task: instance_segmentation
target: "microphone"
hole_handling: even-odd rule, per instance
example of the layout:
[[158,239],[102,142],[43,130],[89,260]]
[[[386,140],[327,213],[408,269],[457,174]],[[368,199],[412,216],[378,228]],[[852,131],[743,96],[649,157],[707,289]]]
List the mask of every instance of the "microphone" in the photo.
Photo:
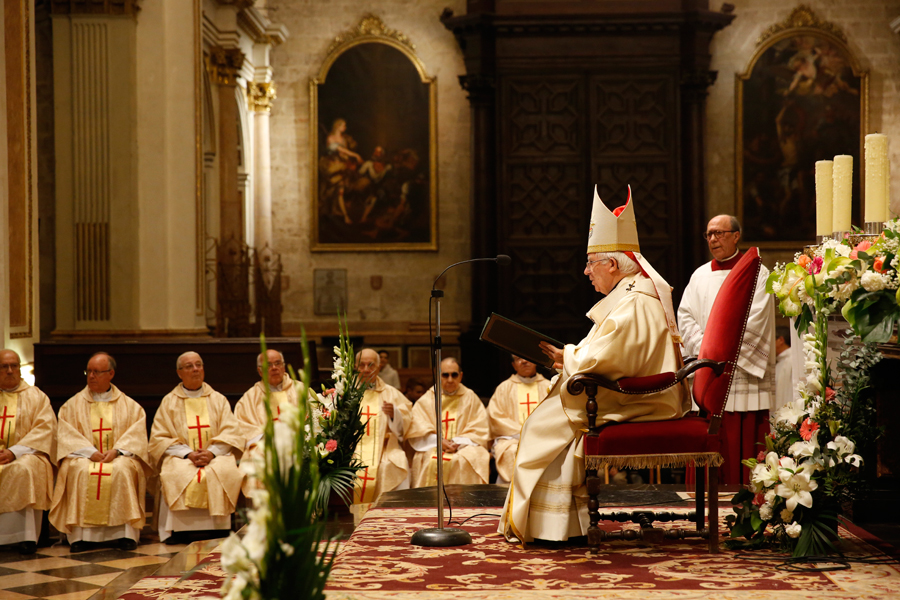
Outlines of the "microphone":
[[462,261],[453,264],[444,269],[441,273],[435,280],[433,286],[434,291],[437,282],[447,271],[456,266],[463,264],[482,261],[494,261],[500,266],[506,266],[511,264],[511,258],[507,255],[501,254],[493,258],[475,258]]

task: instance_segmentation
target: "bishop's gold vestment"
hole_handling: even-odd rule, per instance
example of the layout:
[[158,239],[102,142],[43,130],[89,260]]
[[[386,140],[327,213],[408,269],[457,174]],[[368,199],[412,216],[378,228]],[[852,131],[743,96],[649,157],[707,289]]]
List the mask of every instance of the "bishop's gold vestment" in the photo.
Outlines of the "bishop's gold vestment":
[[[87,387],[67,401],[59,410],[57,456],[60,465],[49,517],[50,522],[61,532],[70,533],[73,527],[117,526],[127,524],[139,531],[145,522],[145,500],[146,478],[150,473],[145,412],[139,404],[112,385],[110,390],[111,398],[108,402],[96,402]],[[96,463],[86,458],[68,456],[73,453],[91,447],[103,453],[113,448],[130,452],[130,456],[120,455],[110,463]]]
[[[369,503],[374,501],[384,492],[395,490],[410,477],[410,470],[406,453],[400,445],[411,425],[412,403],[398,390],[377,377],[374,386],[366,391],[360,405],[361,420],[367,424],[365,432],[356,449],[357,455],[366,468],[358,472],[354,493],[354,503]],[[394,420],[389,420],[382,410],[384,403],[391,403],[394,408]]]
[[534,377],[526,379],[514,374],[497,387],[487,407],[490,427],[490,437],[494,440],[491,451],[494,457],[498,475],[506,482],[511,481],[521,428],[526,419],[546,397],[549,389],[549,381],[537,372]]
[[[487,414],[481,399],[472,391],[461,384],[454,395],[442,394],[442,434],[444,439],[466,438],[474,444],[462,446],[454,453],[443,453],[443,478],[445,484],[488,484],[490,455],[486,449],[489,441],[489,430]],[[434,388],[430,388],[413,406],[412,416],[413,422],[407,436],[411,444],[416,447],[415,439],[436,435],[435,422],[435,401]],[[416,449],[412,466],[413,487],[436,486],[436,445],[427,449]]]
[[[587,336],[578,345],[565,345],[563,371],[552,380],[549,394],[526,421],[522,430],[513,476],[498,530],[510,540],[513,536],[524,543],[538,539],[565,540],[573,536],[585,535],[589,522],[587,513],[582,435],[587,426],[584,395],[570,396],[565,386],[571,375],[590,372],[600,374],[612,380],[677,371],[681,364],[681,355],[668,328],[664,310],[651,281],[639,274],[627,276],[586,315],[595,323]],[[690,398],[683,386],[675,386],[662,392],[643,396],[625,395],[603,389],[598,389],[598,425],[611,421],[655,421],[679,418],[690,410]]]
[[[181,383],[164,398],[155,416],[150,437],[150,452],[153,463],[160,471],[161,501],[165,501],[171,511],[181,511],[190,508],[208,509],[210,516],[226,516],[234,513],[243,478],[235,460],[241,456],[245,443],[240,424],[234,416],[226,398],[204,382],[199,398],[188,397]],[[195,451],[205,449],[218,442],[231,446],[231,454],[215,456],[206,467],[196,467],[190,459],[165,454],[171,445],[183,444]]]

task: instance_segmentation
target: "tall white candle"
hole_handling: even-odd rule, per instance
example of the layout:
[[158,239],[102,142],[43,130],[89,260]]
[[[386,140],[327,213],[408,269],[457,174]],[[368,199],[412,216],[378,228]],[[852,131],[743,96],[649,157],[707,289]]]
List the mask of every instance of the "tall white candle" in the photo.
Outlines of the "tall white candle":
[[833,231],[833,161],[826,160],[815,162],[816,207],[816,234],[822,236],[830,236]]
[[851,227],[852,213],[852,185],[853,157],[849,155],[839,155],[834,157],[833,172],[833,196],[834,200],[833,217],[833,232],[839,232],[849,231]]
[[877,133],[865,135],[865,189],[864,222],[875,222],[880,223],[887,220],[886,210],[887,202],[885,195],[887,191],[886,182],[888,178],[887,172],[888,168],[887,141],[887,135]]
[[891,186],[890,165],[889,140],[886,140],[886,153],[887,157],[885,163],[885,202],[884,213],[885,221],[891,220]]

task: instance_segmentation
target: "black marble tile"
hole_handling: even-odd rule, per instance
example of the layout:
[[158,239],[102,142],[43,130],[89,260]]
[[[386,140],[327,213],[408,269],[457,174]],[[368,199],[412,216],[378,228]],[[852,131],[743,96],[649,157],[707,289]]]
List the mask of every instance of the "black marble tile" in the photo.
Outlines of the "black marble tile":
[[112,548],[105,547],[101,547],[95,550],[90,550],[70,555],[65,557],[70,559],[90,563],[96,563],[129,558],[145,557],[145,555],[129,551],[124,551]]
[[[0,566],[0,577],[12,574],[21,573],[23,571]],[[17,556],[16,560],[22,560],[21,555]]]
[[38,573],[67,579],[71,579],[123,571],[122,569],[96,564],[92,564],[88,563],[83,565],[51,569],[38,571]]
[[99,589],[102,586],[76,581],[54,581],[37,584],[14,588],[10,588],[6,591],[13,592],[29,596],[40,597],[54,596],[55,595],[93,590]]

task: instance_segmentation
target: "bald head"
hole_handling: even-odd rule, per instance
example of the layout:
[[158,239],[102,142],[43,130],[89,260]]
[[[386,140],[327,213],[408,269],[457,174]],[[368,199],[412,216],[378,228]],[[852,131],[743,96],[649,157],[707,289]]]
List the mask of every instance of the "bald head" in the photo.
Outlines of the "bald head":
[[203,362],[199,354],[193,351],[189,351],[182,354],[177,360],[177,373],[181,380],[184,388],[188,390],[197,390],[202,387],[205,377]]
[[442,390],[448,394],[453,394],[458,390],[461,383],[463,374],[458,362],[455,358],[449,357],[441,361],[441,382]]
[[362,380],[367,383],[374,383],[380,371],[380,358],[378,353],[374,350],[370,348],[365,348],[356,354],[356,366]]

